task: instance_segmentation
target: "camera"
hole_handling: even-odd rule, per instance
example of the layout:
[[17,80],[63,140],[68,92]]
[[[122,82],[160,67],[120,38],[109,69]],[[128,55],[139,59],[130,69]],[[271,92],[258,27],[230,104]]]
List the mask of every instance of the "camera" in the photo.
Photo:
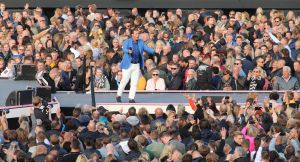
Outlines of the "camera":
[[262,107],[255,107],[255,111],[258,111],[262,109]]
[[48,114],[49,110],[49,109],[53,108],[53,105],[49,104],[48,105],[48,101],[43,99],[42,101],[42,105],[41,108],[44,113]]

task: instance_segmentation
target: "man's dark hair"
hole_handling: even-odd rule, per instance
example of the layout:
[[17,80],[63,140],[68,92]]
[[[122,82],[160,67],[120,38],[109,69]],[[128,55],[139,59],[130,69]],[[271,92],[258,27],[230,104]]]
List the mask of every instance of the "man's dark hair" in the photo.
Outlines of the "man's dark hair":
[[264,47],[268,49],[269,48],[265,45],[262,45],[260,48]]
[[71,143],[71,147],[72,149],[76,149],[76,150],[80,149],[80,141],[79,143],[78,139],[74,139]]
[[92,138],[85,138],[84,142],[85,146],[93,146],[94,144],[94,142]]
[[131,30],[130,33],[131,34],[132,34],[136,31],[140,32],[139,31],[139,29],[137,28],[135,28]]
[[128,111],[128,115],[131,116],[136,116],[136,109],[134,107],[130,107]]
[[50,137],[50,141],[52,145],[58,145],[59,143],[59,138],[57,134],[51,134]]
[[25,61],[27,60],[28,61],[32,61],[33,63],[33,58],[30,56],[26,56],[22,59]]
[[210,123],[208,123],[210,122],[206,120],[202,120],[201,122],[200,120],[200,128],[201,130],[206,129],[210,129],[211,127]]
[[272,22],[268,20],[268,21],[265,22],[267,25],[272,27]]
[[269,161],[274,161],[275,159],[279,158],[279,156],[277,152],[275,151],[270,151],[269,153],[270,157]]
[[269,95],[269,99],[272,100],[273,100],[277,101],[279,98],[279,93],[277,92],[271,92]]
[[136,141],[134,139],[130,138],[128,142],[128,146],[130,149],[131,150],[138,150],[138,145]]
[[213,74],[219,74],[219,68],[217,67],[212,67],[212,70]]
[[119,131],[121,127],[121,126],[120,122],[116,121],[112,123],[112,127],[114,131]]
[[142,115],[140,118],[141,125],[142,124],[147,125],[145,124],[150,124],[150,120],[151,120],[149,116],[145,115]]
[[270,153],[267,151],[263,151],[262,154],[261,158],[262,156],[262,160],[269,160],[270,158]]
[[193,158],[191,154],[185,154],[182,158],[182,162],[188,162],[193,161]]
[[121,129],[120,134],[120,138],[122,139],[124,139],[128,138],[128,134],[127,130],[123,129]]
[[78,117],[79,117],[81,113],[81,109],[79,108],[74,108],[73,113],[73,117],[77,118]]
[[165,136],[171,136],[171,135],[168,131],[164,131],[160,133],[159,137],[161,138]]

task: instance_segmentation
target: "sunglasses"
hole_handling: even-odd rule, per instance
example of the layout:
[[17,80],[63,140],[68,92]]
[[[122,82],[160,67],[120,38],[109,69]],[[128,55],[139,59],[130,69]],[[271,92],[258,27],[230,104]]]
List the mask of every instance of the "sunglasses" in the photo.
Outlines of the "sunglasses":
[[152,76],[158,76],[158,74],[152,74]]

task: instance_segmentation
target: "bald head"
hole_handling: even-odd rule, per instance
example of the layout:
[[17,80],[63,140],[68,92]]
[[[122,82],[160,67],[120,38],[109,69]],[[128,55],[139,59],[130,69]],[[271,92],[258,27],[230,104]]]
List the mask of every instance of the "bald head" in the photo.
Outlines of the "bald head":
[[55,159],[53,155],[49,154],[45,157],[45,162],[55,162]]
[[163,116],[163,110],[160,108],[156,108],[155,111],[155,116],[158,117]]
[[36,155],[47,154],[47,149],[45,145],[38,145],[36,148]]

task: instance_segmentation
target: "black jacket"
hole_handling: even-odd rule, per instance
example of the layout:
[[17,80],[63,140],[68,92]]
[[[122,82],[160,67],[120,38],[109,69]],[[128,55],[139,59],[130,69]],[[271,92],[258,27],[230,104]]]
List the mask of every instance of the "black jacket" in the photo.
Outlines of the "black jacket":
[[171,90],[182,90],[183,88],[183,76],[179,73],[178,72],[175,76],[171,76],[170,79],[170,83],[168,89]]
[[245,83],[245,87],[246,85],[247,90],[263,90],[264,85],[265,83],[265,79],[261,78],[255,78],[251,77],[250,80],[246,80]]
[[186,85],[186,90],[198,90],[197,81],[195,78],[193,78],[189,80]]
[[200,90],[211,90],[213,89],[212,82],[212,72],[211,68],[207,65],[206,64],[202,64],[198,67],[197,74],[197,85],[198,85]]
[[55,84],[55,82],[49,75],[49,73],[44,73],[43,78],[44,76],[44,79],[48,82],[48,86],[52,87],[51,88],[51,93],[56,93],[57,88]]
[[231,76],[230,79],[227,81],[226,81],[222,78],[219,82],[217,88],[218,90],[222,90],[226,87],[230,87],[233,89],[231,90],[236,90],[235,81]]
[[130,161],[133,159],[137,158],[142,154],[138,151],[133,150],[129,152],[125,159],[125,160]]
[[83,90],[83,84],[85,84],[84,81],[85,79],[83,77],[84,73],[83,75],[83,65],[80,67],[79,67],[77,72],[75,84],[75,91],[78,92],[82,92]]
[[109,61],[109,63],[110,65],[119,63],[120,61],[121,63],[122,58],[120,57],[118,53],[116,53]]

